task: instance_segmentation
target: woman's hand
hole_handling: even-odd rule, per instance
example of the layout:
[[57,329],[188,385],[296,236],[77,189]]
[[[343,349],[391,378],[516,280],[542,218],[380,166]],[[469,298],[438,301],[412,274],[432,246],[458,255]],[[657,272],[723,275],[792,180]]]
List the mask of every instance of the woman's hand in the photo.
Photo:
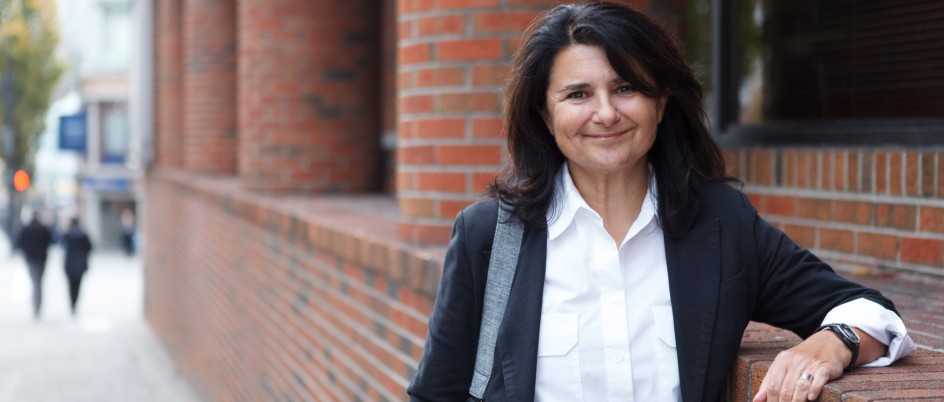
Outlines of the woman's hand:
[[[852,353],[832,331],[819,331],[797,345],[778,354],[768,371],[753,402],[776,402],[814,400],[818,398],[824,386],[828,381],[841,377],[844,369],[849,366]],[[869,363],[887,354],[887,346],[863,331],[853,328],[860,338],[860,350],[855,366]]]
[[[843,371],[849,364],[852,353],[832,331],[819,331],[797,345],[778,354],[768,370],[753,402],[777,402],[815,400],[820,394],[824,386],[828,381],[841,377]],[[811,374],[812,378],[804,375]]]

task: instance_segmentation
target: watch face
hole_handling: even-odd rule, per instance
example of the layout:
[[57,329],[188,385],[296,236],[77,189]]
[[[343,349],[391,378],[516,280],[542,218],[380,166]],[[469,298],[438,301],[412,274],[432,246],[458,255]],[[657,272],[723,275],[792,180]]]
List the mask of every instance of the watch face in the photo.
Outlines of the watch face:
[[840,330],[843,335],[843,337],[852,341],[855,343],[859,343],[860,339],[858,335],[847,325],[838,325],[836,328]]

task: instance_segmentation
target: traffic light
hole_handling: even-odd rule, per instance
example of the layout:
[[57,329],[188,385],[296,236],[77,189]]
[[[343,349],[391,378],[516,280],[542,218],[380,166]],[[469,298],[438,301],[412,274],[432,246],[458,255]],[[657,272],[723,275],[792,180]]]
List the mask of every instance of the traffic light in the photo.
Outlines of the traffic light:
[[21,169],[15,172],[13,180],[15,190],[21,192],[25,191],[29,187],[30,183],[30,177],[28,173]]

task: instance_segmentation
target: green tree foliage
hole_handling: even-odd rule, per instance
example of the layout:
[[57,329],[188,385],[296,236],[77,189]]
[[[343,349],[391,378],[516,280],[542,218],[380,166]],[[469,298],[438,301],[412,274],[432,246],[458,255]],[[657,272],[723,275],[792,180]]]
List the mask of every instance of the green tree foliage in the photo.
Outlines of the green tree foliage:
[[[12,127],[14,135],[14,149],[12,160],[7,161],[7,167],[19,167],[34,172],[33,159],[39,144],[39,137],[45,127],[45,117],[51,102],[51,94],[63,71],[63,66],[55,54],[59,39],[55,0],[0,0],[0,102],[0,127],[6,126],[8,112],[12,112]],[[13,110],[8,111],[7,100],[3,85],[8,69],[12,72],[11,86]],[[0,158],[8,155],[4,142],[0,139]]]

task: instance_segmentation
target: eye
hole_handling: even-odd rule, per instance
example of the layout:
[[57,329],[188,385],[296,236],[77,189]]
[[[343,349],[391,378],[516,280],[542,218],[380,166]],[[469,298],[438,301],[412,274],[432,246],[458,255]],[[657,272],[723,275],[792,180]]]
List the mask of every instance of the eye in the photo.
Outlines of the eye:
[[585,92],[581,91],[577,91],[569,94],[567,96],[568,99],[578,99],[576,100],[582,99],[584,99],[589,95]]
[[619,94],[625,93],[629,93],[633,92],[632,88],[628,85],[621,85],[623,86],[619,86],[616,90],[616,93],[621,93]]

